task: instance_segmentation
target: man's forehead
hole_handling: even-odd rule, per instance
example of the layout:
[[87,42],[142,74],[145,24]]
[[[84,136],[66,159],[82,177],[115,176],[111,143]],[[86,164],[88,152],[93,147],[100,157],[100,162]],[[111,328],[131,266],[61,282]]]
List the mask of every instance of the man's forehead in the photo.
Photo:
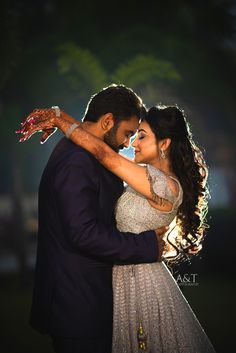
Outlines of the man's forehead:
[[136,130],[138,128],[139,124],[140,123],[138,118],[137,117],[133,117],[132,119],[127,120],[123,120],[120,125],[121,127],[121,124],[123,128],[127,129]]

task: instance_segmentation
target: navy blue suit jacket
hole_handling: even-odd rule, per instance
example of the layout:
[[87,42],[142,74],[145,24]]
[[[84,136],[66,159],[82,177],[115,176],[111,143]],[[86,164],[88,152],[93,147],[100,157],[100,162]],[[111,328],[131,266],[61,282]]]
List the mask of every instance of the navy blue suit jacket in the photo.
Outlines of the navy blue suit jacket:
[[123,190],[123,184],[121,180],[102,166],[92,155],[63,137],[54,150],[42,175],[39,191],[39,222],[37,254],[33,297],[30,322],[33,327],[43,333],[47,333],[54,336],[93,338],[100,337],[112,338],[112,264],[155,262],[157,258],[157,243],[154,231],[144,232],[141,236],[119,232],[116,227],[114,215],[114,208],[117,200]]

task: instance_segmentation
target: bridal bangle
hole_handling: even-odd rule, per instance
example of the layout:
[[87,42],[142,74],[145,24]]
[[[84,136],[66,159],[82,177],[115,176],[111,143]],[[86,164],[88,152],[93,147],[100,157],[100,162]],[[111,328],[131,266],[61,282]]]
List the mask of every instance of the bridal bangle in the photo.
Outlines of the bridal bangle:
[[67,130],[65,134],[65,136],[69,139],[72,133],[75,129],[79,127],[79,124],[75,123],[73,123]]
[[57,106],[53,106],[50,108],[54,109],[56,116],[56,117],[60,117],[61,113],[60,108]]

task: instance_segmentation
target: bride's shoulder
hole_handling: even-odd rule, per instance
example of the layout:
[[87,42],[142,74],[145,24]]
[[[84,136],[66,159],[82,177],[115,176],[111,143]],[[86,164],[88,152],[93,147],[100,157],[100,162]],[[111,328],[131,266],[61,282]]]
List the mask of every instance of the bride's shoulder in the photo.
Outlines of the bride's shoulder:
[[167,180],[167,175],[160,169],[150,164],[145,164],[147,165],[142,165],[147,168],[146,169],[147,175],[150,180],[155,181],[158,179],[160,181],[166,182]]
[[164,186],[169,189],[172,193],[174,197],[178,197],[181,192],[182,194],[182,188],[180,183],[178,179],[175,175],[172,175],[168,174],[162,170],[152,165],[148,164],[146,166],[148,176],[152,182],[160,184],[164,187]]

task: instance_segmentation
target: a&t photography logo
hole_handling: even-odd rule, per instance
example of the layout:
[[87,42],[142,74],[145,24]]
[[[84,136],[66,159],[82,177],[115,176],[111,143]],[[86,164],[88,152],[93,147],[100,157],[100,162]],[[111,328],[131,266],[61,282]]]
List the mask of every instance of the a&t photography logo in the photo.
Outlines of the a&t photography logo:
[[197,280],[198,273],[186,273],[184,274],[178,274],[176,278],[176,281],[179,286],[198,286],[199,284]]

